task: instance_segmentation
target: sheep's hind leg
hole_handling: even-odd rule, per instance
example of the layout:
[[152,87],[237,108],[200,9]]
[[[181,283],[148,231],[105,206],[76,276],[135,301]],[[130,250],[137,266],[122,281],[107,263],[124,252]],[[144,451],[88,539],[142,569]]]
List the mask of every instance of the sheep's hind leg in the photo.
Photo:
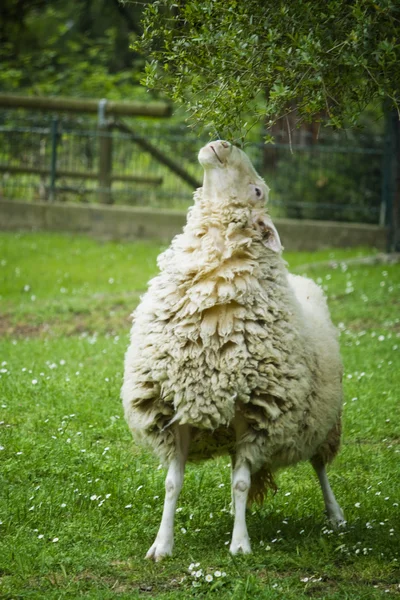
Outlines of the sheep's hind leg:
[[146,558],[155,560],[157,562],[172,554],[174,539],[174,520],[177,501],[183,484],[184,470],[188,454],[190,438],[189,427],[186,425],[177,427],[176,440],[176,455],[172,460],[169,466],[165,484],[166,491],[162,519],[155,541],[146,554]]
[[345,526],[346,523],[343,511],[337,501],[329,483],[325,465],[315,459],[311,461],[319,480],[321,488],[329,521],[335,529]]
[[[247,500],[250,487],[251,477],[250,465],[247,461],[241,457],[240,449],[239,445],[235,459],[232,475],[232,501],[234,512],[234,524],[230,552],[234,555],[240,552],[246,554],[251,552],[250,540],[248,534],[246,522],[246,512]],[[237,443],[245,430],[245,425],[239,421],[235,426]]]

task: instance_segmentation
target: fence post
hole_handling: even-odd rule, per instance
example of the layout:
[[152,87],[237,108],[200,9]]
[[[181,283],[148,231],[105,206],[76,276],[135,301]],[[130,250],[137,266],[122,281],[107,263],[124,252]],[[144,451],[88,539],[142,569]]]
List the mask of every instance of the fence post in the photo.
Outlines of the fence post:
[[105,111],[107,100],[103,99],[99,101],[98,110],[98,128],[99,150],[99,197],[100,203],[111,204],[113,201],[111,190],[112,180],[112,128],[105,118]]
[[58,129],[58,118],[53,116],[51,124],[51,154],[50,177],[50,186],[49,201],[54,202],[56,198],[56,179],[57,157]]
[[388,226],[388,251],[398,251],[400,242],[400,138],[400,129],[399,118],[396,110],[392,109],[386,105],[385,108],[385,130],[383,160],[382,200],[381,209],[380,224]]

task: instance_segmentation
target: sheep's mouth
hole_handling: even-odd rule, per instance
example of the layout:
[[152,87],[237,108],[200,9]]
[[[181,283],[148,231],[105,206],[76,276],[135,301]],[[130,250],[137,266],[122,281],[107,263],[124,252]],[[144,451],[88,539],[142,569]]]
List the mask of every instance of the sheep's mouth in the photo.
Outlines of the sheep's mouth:
[[225,164],[223,162],[218,155],[218,154],[212,145],[210,145],[210,147],[214,153],[218,160],[221,164]]

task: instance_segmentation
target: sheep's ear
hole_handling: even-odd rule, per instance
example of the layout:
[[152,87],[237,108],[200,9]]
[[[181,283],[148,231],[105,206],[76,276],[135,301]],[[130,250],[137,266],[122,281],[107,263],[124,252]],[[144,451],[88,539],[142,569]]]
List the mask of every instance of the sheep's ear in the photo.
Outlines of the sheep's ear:
[[268,248],[277,253],[279,253],[283,250],[281,243],[279,235],[277,230],[270,219],[265,216],[261,216],[263,217],[258,217],[255,223],[257,227],[261,233],[262,237],[262,243]]

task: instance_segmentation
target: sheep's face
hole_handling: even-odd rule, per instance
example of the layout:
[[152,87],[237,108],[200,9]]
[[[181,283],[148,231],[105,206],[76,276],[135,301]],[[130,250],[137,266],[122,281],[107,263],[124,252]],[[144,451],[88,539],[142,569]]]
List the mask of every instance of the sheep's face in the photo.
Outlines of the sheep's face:
[[257,208],[263,207],[268,199],[269,188],[257,173],[248,157],[243,151],[224,140],[217,140],[206,145],[200,151],[198,157],[200,163],[204,169],[204,178],[203,189],[205,194],[211,199],[218,201],[235,201],[241,204],[253,206]]

